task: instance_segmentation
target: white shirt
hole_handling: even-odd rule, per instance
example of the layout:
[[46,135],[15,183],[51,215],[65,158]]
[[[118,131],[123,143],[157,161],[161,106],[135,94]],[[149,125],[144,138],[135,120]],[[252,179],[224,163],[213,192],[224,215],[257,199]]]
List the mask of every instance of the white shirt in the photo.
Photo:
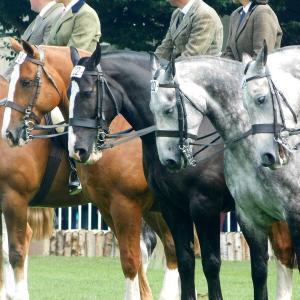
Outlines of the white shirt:
[[39,14],[40,17],[43,17],[52,6],[56,4],[56,0],[55,2],[54,0],[50,2],[44,6],[41,10]]
[[182,14],[183,12],[185,16],[187,13],[188,12],[195,1],[196,0],[190,0],[181,10]]
[[249,10],[252,3],[252,1],[250,1],[247,5],[243,7],[243,10],[245,14],[247,14]]

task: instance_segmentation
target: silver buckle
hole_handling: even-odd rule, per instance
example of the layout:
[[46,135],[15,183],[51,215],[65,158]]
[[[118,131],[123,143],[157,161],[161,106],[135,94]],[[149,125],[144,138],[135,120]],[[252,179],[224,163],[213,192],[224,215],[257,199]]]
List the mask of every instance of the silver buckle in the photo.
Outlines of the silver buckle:
[[183,146],[180,146],[179,144],[179,148],[187,162],[189,166],[191,166],[195,167],[197,163],[195,159],[194,158],[191,147],[188,141],[186,140],[185,139]]

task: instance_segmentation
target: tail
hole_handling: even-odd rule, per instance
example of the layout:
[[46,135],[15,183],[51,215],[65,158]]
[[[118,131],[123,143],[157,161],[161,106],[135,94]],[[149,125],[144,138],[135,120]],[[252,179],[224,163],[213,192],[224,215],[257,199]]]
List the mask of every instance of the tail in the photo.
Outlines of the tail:
[[27,219],[29,224],[32,229],[33,233],[33,239],[40,240],[48,237],[52,234],[54,227],[54,209],[52,208],[28,208],[27,213]]

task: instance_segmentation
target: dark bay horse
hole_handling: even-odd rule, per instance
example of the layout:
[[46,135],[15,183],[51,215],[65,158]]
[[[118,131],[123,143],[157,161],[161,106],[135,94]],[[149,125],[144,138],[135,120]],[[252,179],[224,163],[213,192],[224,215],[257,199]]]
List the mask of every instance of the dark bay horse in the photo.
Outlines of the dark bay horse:
[[[181,299],[196,299],[194,278],[195,260],[192,246],[194,241],[193,232],[193,223],[195,224],[201,245],[201,252],[203,268],[207,280],[209,295],[209,299],[222,299],[219,275],[221,261],[220,256],[220,212],[229,210],[234,207],[233,200],[225,184],[223,170],[223,155],[217,155],[212,159],[199,163],[198,168],[190,168],[179,174],[169,172],[160,164],[155,143],[155,136],[153,132],[142,137],[144,170],[147,180],[155,195],[160,201],[160,207],[174,238],[181,282]],[[70,114],[70,123],[75,125],[69,128],[69,152],[78,161],[90,163],[94,161],[95,153],[99,153],[98,145],[102,143],[97,137],[106,132],[118,111],[124,116],[136,131],[153,125],[153,116],[149,108],[151,71],[150,64],[150,56],[144,53],[128,52],[119,52],[101,55],[99,46],[91,57],[81,59],[76,55],[76,51],[72,51],[73,62],[78,65],[74,68],[84,71],[71,81]],[[75,122],[96,119],[99,128],[87,128]],[[201,130],[202,134],[213,129],[208,122]],[[212,153],[210,149],[202,154]]]
[[[76,205],[91,202],[98,207],[105,221],[115,233],[119,243],[122,268],[126,279],[126,299],[152,299],[151,291],[145,276],[140,256],[140,247],[141,217],[143,216],[160,237],[163,243],[167,260],[167,267],[172,276],[177,275],[177,262],[172,237],[160,214],[151,212],[150,209],[153,205],[153,196],[149,189],[143,173],[142,162],[142,153],[139,141],[134,141],[106,153],[97,164],[79,167],[78,171],[82,182],[83,194],[75,197],[68,197],[67,184],[69,168],[65,152],[56,177],[49,194],[42,202],[41,205],[54,207]],[[26,61],[20,65],[18,83],[13,72],[10,84],[16,83],[14,96],[8,95],[8,99],[23,105],[30,100],[35,93],[34,79],[42,56],[37,52],[41,50],[45,54],[38,95],[33,109],[35,114],[41,117],[58,105],[67,118],[69,103],[67,96],[67,91],[70,75],[73,67],[70,57],[70,49],[66,47],[43,47],[39,50],[26,43],[23,44],[24,49],[17,43],[13,43],[13,49],[18,52],[25,50],[32,61]],[[23,235],[19,231],[24,225],[24,216],[28,201],[39,185],[51,146],[51,140],[35,140],[19,148],[6,148],[9,154],[1,156],[7,158],[17,151],[19,156],[15,160],[19,159],[18,167],[23,172],[21,177],[17,176],[19,188],[23,194],[27,191],[28,197],[19,202],[18,206],[12,207],[8,201],[6,207],[10,210],[14,209],[11,214],[19,217],[18,222],[13,219],[7,224],[10,237],[10,246],[16,253],[13,257],[21,266]],[[164,285],[161,294],[161,299],[176,299],[177,292],[176,281],[172,291],[174,296],[169,298],[169,287]],[[112,126],[114,131],[124,130],[129,125],[121,116]],[[17,111],[11,111],[11,120],[23,122],[23,114]],[[18,233],[19,240],[13,238],[13,233]],[[18,144],[19,137],[15,137],[13,144]],[[81,51],[82,56],[90,54]],[[167,271],[167,284],[170,276]],[[11,174],[17,172],[12,169]],[[7,119],[2,123],[7,124]],[[17,168],[13,164],[11,168]],[[7,106],[5,113],[9,110]]]
[[[241,85],[243,67],[241,63],[216,57],[203,56],[176,62],[176,74],[174,78],[174,68],[157,68],[152,84],[152,88],[150,107],[155,116],[158,132],[156,141],[161,162],[168,167],[180,169],[185,166],[185,156],[180,148],[190,153],[197,130],[205,116],[208,116],[225,142],[224,165],[227,184],[235,200],[238,220],[250,248],[252,277],[254,288],[254,300],[268,300],[267,283],[268,235],[273,238],[273,246],[280,268],[278,275],[277,294],[276,299],[292,299],[292,285],[291,278],[295,252],[299,263],[299,200],[300,188],[298,180],[300,171],[295,172],[299,163],[293,166],[273,171],[261,166],[261,159],[256,150],[257,145],[255,135],[267,132],[266,126],[251,126],[249,116],[244,107]],[[160,129],[168,133],[163,136],[159,136]],[[263,101],[257,101],[256,105],[262,105]],[[174,136],[174,131],[182,133]],[[184,147],[178,147],[183,143]]]

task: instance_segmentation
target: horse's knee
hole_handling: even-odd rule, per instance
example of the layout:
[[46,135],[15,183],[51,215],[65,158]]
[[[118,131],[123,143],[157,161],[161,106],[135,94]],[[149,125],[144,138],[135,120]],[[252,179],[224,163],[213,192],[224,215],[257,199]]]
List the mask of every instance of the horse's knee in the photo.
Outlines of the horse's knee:
[[123,272],[126,278],[130,278],[132,280],[135,278],[138,272],[140,261],[139,259],[132,256],[125,256],[127,257],[122,257],[121,261]]
[[219,276],[220,269],[221,263],[221,259],[213,255],[212,254],[209,258],[202,261],[203,269],[203,271],[206,277],[208,276],[213,277]]
[[13,268],[14,268],[20,265],[24,261],[25,257],[25,251],[21,249],[17,249],[14,247],[10,247],[9,252],[9,261],[12,267]]
[[180,255],[179,254],[177,258],[178,262],[178,269],[180,274],[188,274],[192,272],[194,272],[195,264],[195,259],[194,254],[192,250],[188,251],[186,251],[186,252]]

